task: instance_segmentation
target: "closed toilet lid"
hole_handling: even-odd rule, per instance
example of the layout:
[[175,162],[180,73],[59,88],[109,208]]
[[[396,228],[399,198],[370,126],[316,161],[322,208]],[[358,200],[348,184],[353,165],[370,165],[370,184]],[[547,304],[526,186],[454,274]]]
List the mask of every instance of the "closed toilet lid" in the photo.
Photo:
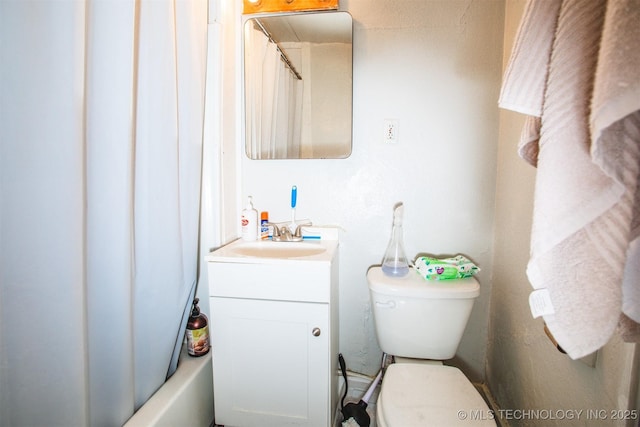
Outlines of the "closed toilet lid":
[[389,427],[447,426],[487,426],[495,427],[494,415],[476,389],[460,370],[452,366],[396,363],[389,366],[383,379],[381,391],[377,401],[378,417],[382,419],[380,424]]

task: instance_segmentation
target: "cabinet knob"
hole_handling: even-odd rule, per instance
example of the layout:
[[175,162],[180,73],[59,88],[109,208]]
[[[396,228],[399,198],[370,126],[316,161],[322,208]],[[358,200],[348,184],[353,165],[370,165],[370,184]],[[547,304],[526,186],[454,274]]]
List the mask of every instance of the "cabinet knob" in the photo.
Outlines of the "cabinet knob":
[[313,328],[312,332],[313,336],[317,337],[321,335],[321,329],[317,327]]

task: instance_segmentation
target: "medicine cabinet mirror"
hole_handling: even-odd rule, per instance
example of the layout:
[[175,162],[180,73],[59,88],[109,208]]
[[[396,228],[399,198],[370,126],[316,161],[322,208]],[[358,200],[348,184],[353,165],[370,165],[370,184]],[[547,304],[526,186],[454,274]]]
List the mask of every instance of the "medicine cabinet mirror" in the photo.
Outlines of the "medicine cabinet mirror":
[[329,159],[346,158],[352,153],[352,19],[348,12],[324,12],[252,16],[243,18],[244,60],[245,147],[246,155],[252,159]]

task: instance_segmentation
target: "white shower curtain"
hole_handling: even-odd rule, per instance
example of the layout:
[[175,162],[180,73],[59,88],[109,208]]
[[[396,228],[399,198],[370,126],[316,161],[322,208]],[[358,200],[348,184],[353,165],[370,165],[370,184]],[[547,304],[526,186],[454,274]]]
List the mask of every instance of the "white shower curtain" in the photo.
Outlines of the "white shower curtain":
[[207,0],[63,0],[55,1],[1,0],[0,5],[0,141],[1,206],[0,221],[0,426],[120,426],[161,386],[169,373],[175,345],[183,339],[182,316],[197,279],[207,31]]
[[252,158],[269,159],[290,157],[294,158],[299,156],[301,139],[301,133],[303,81],[297,79],[281,59],[280,53],[277,48],[257,26],[247,25],[245,29],[245,100],[247,155]]
[[302,87],[303,81],[296,78],[294,74],[285,66],[283,61],[279,61],[278,76],[278,89],[276,97],[276,102],[275,135],[271,142],[271,158],[296,158],[300,156],[301,134],[302,104]]

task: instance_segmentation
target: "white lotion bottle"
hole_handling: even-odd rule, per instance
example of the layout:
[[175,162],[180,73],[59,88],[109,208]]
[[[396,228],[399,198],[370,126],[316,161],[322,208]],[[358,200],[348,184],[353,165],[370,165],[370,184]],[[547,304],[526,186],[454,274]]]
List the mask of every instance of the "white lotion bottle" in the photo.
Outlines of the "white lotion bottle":
[[242,210],[241,219],[241,234],[242,240],[247,241],[254,241],[258,239],[258,213],[256,209],[254,209],[252,202],[252,197],[248,195],[247,206]]

